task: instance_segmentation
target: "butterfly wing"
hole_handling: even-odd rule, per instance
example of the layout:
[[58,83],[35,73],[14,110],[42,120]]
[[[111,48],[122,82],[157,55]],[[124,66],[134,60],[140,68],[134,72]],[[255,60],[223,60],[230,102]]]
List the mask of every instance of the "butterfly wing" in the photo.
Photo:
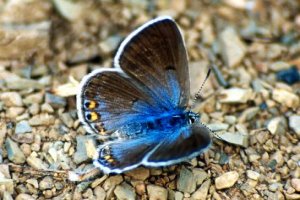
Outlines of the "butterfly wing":
[[178,106],[182,107],[186,107],[189,99],[189,79],[187,54],[183,38],[175,22],[170,17],[160,17],[145,24],[132,33],[122,42],[114,60],[115,66],[120,68],[127,74],[142,85],[149,89],[151,94],[164,103],[163,105],[171,109]]
[[160,107],[156,100],[155,100],[148,95],[128,77],[119,69],[101,69],[95,71],[84,77],[81,83],[80,90],[77,96],[77,108],[80,121],[84,124],[89,133],[99,133],[103,135],[109,135],[121,127],[125,125],[134,123],[137,124],[140,122],[157,115],[163,111]]
[[106,173],[120,173],[134,168],[140,165],[149,166],[164,166],[178,163],[192,158],[198,155],[207,149],[211,145],[211,140],[209,131],[205,126],[197,124],[192,126],[183,127],[180,129],[170,129],[163,132],[155,131],[157,130],[148,131],[147,135],[129,140],[125,140],[109,142],[99,147],[98,152],[94,161],[95,166],[97,166]]

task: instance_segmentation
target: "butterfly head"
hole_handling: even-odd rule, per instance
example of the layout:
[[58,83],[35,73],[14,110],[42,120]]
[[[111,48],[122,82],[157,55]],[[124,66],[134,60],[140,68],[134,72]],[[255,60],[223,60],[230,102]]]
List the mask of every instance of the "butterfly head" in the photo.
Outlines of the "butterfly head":
[[199,121],[200,119],[200,115],[191,111],[189,111],[188,114],[188,123],[191,124],[192,124]]

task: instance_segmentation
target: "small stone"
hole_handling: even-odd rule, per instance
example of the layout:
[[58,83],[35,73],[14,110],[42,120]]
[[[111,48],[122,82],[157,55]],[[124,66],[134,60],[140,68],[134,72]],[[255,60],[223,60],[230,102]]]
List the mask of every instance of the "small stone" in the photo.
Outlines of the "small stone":
[[61,118],[61,119],[65,125],[69,128],[71,128],[73,125],[74,121],[70,114],[68,113],[64,113],[60,116]]
[[14,191],[14,184],[12,179],[0,178],[0,184],[1,188],[4,187],[5,189],[5,191],[9,192],[11,195]]
[[193,194],[191,198],[193,200],[206,200],[207,198],[208,191],[211,183],[210,179],[209,179],[203,183],[199,189],[195,192]]
[[194,175],[194,179],[196,182],[196,184],[197,186],[202,184],[204,180],[208,178],[208,174],[202,169],[198,168],[194,168],[193,170],[192,168],[192,172]]
[[72,21],[78,19],[82,16],[85,7],[83,3],[70,1],[66,0],[54,0],[53,2],[56,9],[61,16],[68,20]]
[[39,187],[41,190],[52,189],[54,186],[52,177],[48,176],[47,176],[41,180],[39,184]]
[[39,104],[35,103],[34,103],[28,108],[30,109],[28,109],[30,114],[33,115],[37,115],[39,113],[40,109]]
[[177,189],[182,192],[187,193],[191,193],[195,191],[196,187],[196,182],[193,173],[189,170],[184,167],[183,167],[180,172],[179,177],[177,181]]
[[241,134],[239,133],[235,133],[226,132],[222,133],[217,133],[218,137],[223,140],[229,143],[245,147],[248,147],[249,143],[248,135]]
[[285,193],[285,198],[288,200],[299,200],[300,198],[300,194],[296,193],[291,194]]
[[247,170],[246,174],[247,172],[247,177],[253,180],[257,180],[255,181],[259,180],[260,174],[258,172],[251,170]]
[[138,167],[140,168],[137,168],[133,170],[126,172],[126,175],[130,177],[135,180],[141,180],[143,181],[147,179],[150,175],[150,170],[146,168],[142,167]]
[[27,179],[26,182],[32,185],[33,186],[35,186],[33,187],[37,189],[38,187],[38,181],[35,179]]
[[238,180],[239,176],[238,172],[234,171],[229,171],[231,172],[227,172],[216,178],[215,181],[216,189],[220,190],[223,189],[229,188],[233,186],[236,182]]
[[295,131],[298,136],[300,136],[300,115],[293,115],[289,117],[289,127],[294,131]]
[[47,103],[43,103],[45,104],[42,104],[41,109],[42,112],[51,113],[55,112],[54,111],[54,110],[51,106],[51,105]]
[[7,191],[4,191],[3,194],[3,200],[13,200],[13,198],[11,194]]
[[229,124],[232,125],[236,123],[237,119],[236,117],[232,115],[227,115],[229,116],[224,116],[224,121]]
[[247,122],[251,120],[259,113],[260,109],[259,107],[251,107],[253,108],[249,108],[243,111],[243,112],[239,118],[239,123],[242,123]]
[[269,188],[270,191],[275,192],[279,190],[282,190],[282,184],[278,183],[274,183],[270,184],[268,188]]
[[141,183],[138,183],[135,185],[136,193],[140,195],[144,195],[146,192],[146,187],[144,183],[143,182],[139,182]]
[[280,72],[278,71],[289,69],[291,66],[289,63],[281,61],[277,61],[279,62],[272,63],[270,66],[270,69],[275,72]]
[[291,180],[291,184],[294,189],[298,192],[300,192],[300,179],[298,178],[294,178]]
[[299,97],[295,94],[291,92],[287,91],[283,89],[274,89],[273,91],[272,98],[279,103],[290,108],[297,109],[295,108],[299,107],[300,103]]
[[25,110],[23,107],[10,107],[7,109],[6,116],[9,118],[14,119],[20,116]]
[[114,191],[114,193],[118,199],[131,200],[135,200],[136,198],[136,194],[134,188],[128,184],[124,182],[122,184],[117,186]]
[[16,124],[15,133],[18,134],[28,133],[32,131],[32,129],[28,122],[29,121],[23,121],[25,120],[21,121]]
[[32,117],[29,121],[29,124],[32,126],[43,126],[41,125],[48,126],[54,124],[55,119],[54,116],[50,115],[46,113],[41,113],[43,114],[36,115]]
[[267,128],[270,132],[271,134],[276,135],[283,135],[285,134],[287,125],[286,121],[284,117],[276,117],[272,119],[268,122]]
[[241,62],[244,57],[246,53],[246,47],[239,37],[237,33],[233,28],[229,27],[227,28],[221,32],[219,39],[221,51],[221,55],[227,66],[231,67],[235,67],[236,66]]
[[2,100],[4,102],[5,106],[10,107],[16,106],[17,107],[23,106],[22,98],[19,93],[15,92],[4,92],[0,94],[0,100]]
[[62,97],[55,95],[54,95],[50,93],[46,93],[45,96],[45,102],[52,106],[55,110],[57,108],[62,108],[66,106],[66,99]]
[[23,194],[18,194],[20,195],[16,196],[15,200],[35,200],[35,198],[28,194],[21,193]]
[[24,154],[19,147],[18,144],[13,141],[9,138],[7,138],[5,144],[6,149],[8,154],[8,159],[14,163],[19,164],[21,164],[25,162],[25,156]]
[[77,164],[90,160],[95,155],[96,151],[96,143],[94,137],[86,136],[77,136],[76,139],[77,144],[76,149],[76,151],[74,155],[74,162]]
[[6,79],[6,84],[9,89],[16,90],[25,90],[29,88],[34,89],[43,89],[44,87],[43,85],[34,80],[29,79],[17,78],[15,79]]
[[105,191],[102,187],[98,186],[94,189],[94,193],[95,195],[97,200],[105,200],[106,196],[106,192]]
[[225,123],[211,123],[213,124],[209,124],[207,125],[210,130],[214,132],[216,132],[226,130],[229,128],[229,125]]
[[45,170],[48,169],[47,165],[40,159],[36,157],[31,154],[26,160],[29,165],[35,169],[41,170]]
[[100,50],[102,54],[107,55],[113,52],[117,48],[120,43],[122,39],[119,35],[114,35],[109,37],[103,41],[99,43]]
[[271,160],[275,160],[276,161],[276,165],[277,167],[281,167],[284,163],[285,162],[281,151],[278,150],[277,152],[276,150],[275,154],[274,152],[270,158]]
[[104,190],[107,191],[112,188],[113,188],[117,185],[118,185],[123,181],[123,177],[121,175],[117,175],[115,176],[111,176],[107,179],[106,180],[103,185]]
[[24,103],[28,105],[35,103],[40,104],[43,102],[43,93],[33,93],[35,94],[31,94],[25,97],[27,98],[24,99]]
[[222,103],[227,103],[231,104],[240,103],[245,103],[249,100],[250,100],[253,95],[253,93],[251,89],[233,88],[229,88],[231,89],[225,89],[221,91],[219,96],[219,101]]
[[174,200],[183,200],[184,196],[181,192],[177,191],[176,191],[174,196]]
[[168,196],[168,192],[165,188],[155,185],[148,185],[147,188],[148,193],[149,197],[149,200],[167,200]]

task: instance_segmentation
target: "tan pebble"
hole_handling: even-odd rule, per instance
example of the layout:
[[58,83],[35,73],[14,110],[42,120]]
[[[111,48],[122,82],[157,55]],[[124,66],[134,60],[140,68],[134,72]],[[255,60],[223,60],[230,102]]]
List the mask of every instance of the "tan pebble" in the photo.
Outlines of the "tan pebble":
[[238,172],[234,171],[231,171],[226,173],[221,175],[222,176],[217,177],[215,181],[216,189],[218,189],[218,190],[232,187],[236,182],[238,180],[239,176]]
[[298,178],[294,178],[291,180],[291,184],[294,189],[298,192],[300,192],[300,179]]

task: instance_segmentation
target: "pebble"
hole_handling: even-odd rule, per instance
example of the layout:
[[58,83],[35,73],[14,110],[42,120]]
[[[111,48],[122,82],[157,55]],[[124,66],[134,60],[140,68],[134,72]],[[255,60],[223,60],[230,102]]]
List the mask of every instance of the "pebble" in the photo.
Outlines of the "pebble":
[[25,104],[29,105],[34,103],[41,104],[43,101],[43,97],[44,99],[43,93],[33,93],[35,94],[31,94],[25,97],[24,102]]
[[77,19],[81,17],[85,7],[83,3],[77,2],[72,2],[65,0],[54,0],[53,2],[56,9],[61,16],[70,21],[76,20]]
[[7,138],[5,142],[5,146],[7,151],[8,157],[9,160],[16,164],[20,164],[24,163],[26,159],[24,154],[19,147],[20,146],[9,138]]
[[11,194],[15,193],[14,192],[14,184],[13,179],[2,178],[1,176],[0,180],[0,184],[1,188],[4,187],[5,189],[5,191],[9,192]]
[[123,177],[120,175],[114,175],[116,176],[111,176],[107,179],[105,181],[103,185],[103,189],[106,191],[107,191],[112,188],[113,188],[117,185],[118,185],[123,181]]
[[65,98],[55,95],[54,95],[50,93],[46,93],[45,96],[45,102],[52,106],[52,108],[57,109],[57,108],[61,108],[65,107],[67,103]]
[[37,115],[39,113],[40,109],[39,104],[35,103],[34,103],[28,108],[30,109],[28,109],[30,114],[33,115]]
[[38,188],[38,181],[35,179],[27,179],[26,182],[30,184],[35,188]]
[[289,126],[294,132],[295,130],[295,132],[299,137],[300,135],[300,115],[293,115],[289,117]]
[[35,169],[42,170],[44,170],[48,169],[47,165],[40,159],[36,157],[32,154],[26,159],[26,160],[29,165]]
[[248,147],[249,145],[249,139],[248,135],[243,134],[236,132],[237,133],[225,132],[223,133],[217,133],[218,138],[222,139],[222,140],[227,142],[233,144],[244,147]]
[[[184,196],[181,192],[177,191],[176,191],[174,195],[174,200],[183,200]],[[170,196],[169,194],[169,198],[170,200]]]
[[4,92],[0,94],[0,100],[2,100],[5,106],[9,107],[13,107],[14,106],[19,107],[23,106],[22,98],[19,93],[15,92]]
[[219,41],[221,49],[221,55],[227,66],[231,67],[235,67],[236,66],[241,62],[245,55],[247,51],[245,44],[242,42],[237,33],[233,28],[229,27],[228,27],[220,33]]
[[194,168],[193,170],[192,168],[192,172],[194,176],[194,181],[195,179],[196,183],[197,186],[202,184],[204,180],[208,178],[208,176],[207,172],[206,172],[202,169],[198,168]]
[[100,50],[102,54],[107,55],[113,52],[118,46],[122,40],[122,38],[118,35],[114,35],[109,37],[103,41],[99,43]]
[[279,62],[275,62],[270,65],[270,69],[275,72],[278,72],[284,70],[289,69],[291,65],[289,63],[282,61],[277,61]]
[[29,123],[27,123],[29,122],[24,120],[22,121],[21,121],[16,124],[15,133],[18,134],[29,133],[33,130],[32,129]]
[[114,191],[114,193],[118,199],[129,200],[135,200],[136,198],[136,194],[134,188],[128,184],[124,182],[122,184],[117,186]]
[[41,105],[41,111],[44,112],[49,113],[53,113],[54,111],[54,110],[51,106],[50,104],[46,103],[45,103]]
[[129,171],[125,173],[128,176],[135,180],[141,180],[143,181],[147,179],[150,175],[150,170],[146,168],[142,167],[139,167],[139,168],[132,170]]
[[300,104],[299,96],[293,93],[283,89],[274,89],[272,94],[272,98],[276,101],[284,106],[286,106],[290,108],[296,109]]
[[281,135],[285,134],[287,125],[286,121],[284,117],[276,117],[272,119],[271,119],[267,125],[267,129],[269,130],[271,134],[276,135]]
[[274,160],[276,161],[276,165],[277,167],[281,167],[284,163],[284,160],[282,152],[279,150],[275,152],[275,154],[274,152],[270,158],[270,160]]
[[13,200],[13,198],[11,194],[7,191],[3,191],[3,200]]
[[32,126],[46,126],[53,125],[55,120],[54,116],[50,115],[47,113],[41,113],[43,114],[36,115],[32,117],[29,121],[29,124]]
[[25,110],[23,107],[9,107],[6,112],[6,116],[11,119],[14,119],[20,116]]
[[29,88],[34,89],[43,89],[44,87],[43,85],[38,82],[34,80],[21,78],[17,78],[17,79],[5,79],[7,87],[12,90],[25,90]]
[[51,189],[53,187],[54,187],[53,181],[52,177],[48,176],[47,176],[41,180],[39,184],[39,188],[42,190]]
[[148,193],[149,197],[149,200],[167,200],[168,196],[168,192],[165,188],[155,185],[148,185],[147,188]]
[[231,89],[224,89],[220,91],[219,97],[219,101],[222,103],[234,104],[237,103],[246,103],[253,95],[253,93],[251,89],[233,88],[229,88]]
[[69,128],[71,128],[73,125],[74,121],[70,114],[68,113],[63,113],[60,117],[64,124]]
[[260,174],[258,172],[251,170],[247,170],[246,173],[248,178],[249,178],[256,181],[259,180]]
[[208,124],[207,126],[211,131],[216,132],[226,130],[229,128],[229,125],[225,123],[210,123],[212,124]]
[[77,144],[76,149],[76,151],[74,155],[74,162],[78,164],[90,160],[96,152],[96,145],[95,138],[90,136],[77,136],[76,139]]
[[215,179],[215,183],[216,189],[220,190],[223,189],[229,188],[233,186],[237,181],[239,177],[239,176],[238,172],[234,171],[229,171],[231,172],[227,172],[223,174]]
[[22,193],[22,194],[17,195],[15,199],[16,200],[34,200],[36,199],[32,196],[31,195]]
[[191,198],[193,200],[205,200],[207,199],[207,195],[211,184],[211,180],[209,179],[210,180],[206,180],[196,192],[194,192]]
[[102,187],[98,186],[94,189],[94,193],[95,195],[97,200],[105,200],[106,196],[106,195],[105,191]]
[[291,184],[294,189],[298,192],[300,192],[300,179],[298,178],[294,178],[291,180]]
[[180,172],[179,177],[177,181],[177,189],[182,192],[187,193],[191,193],[195,191],[196,189],[196,182],[193,173],[189,170],[184,167],[183,167]]

